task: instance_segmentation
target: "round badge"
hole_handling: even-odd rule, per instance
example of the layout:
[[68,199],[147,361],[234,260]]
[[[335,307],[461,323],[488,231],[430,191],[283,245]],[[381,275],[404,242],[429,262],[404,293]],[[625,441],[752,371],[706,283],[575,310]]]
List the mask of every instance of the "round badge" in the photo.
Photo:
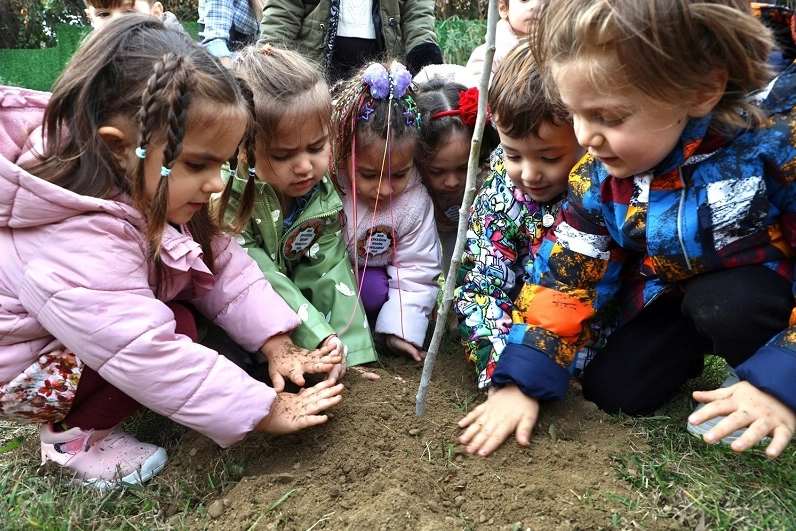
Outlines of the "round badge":
[[290,260],[298,258],[306,253],[320,236],[322,229],[324,225],[322,221],[317,219],[312,219],[301,224],[286,235],[283,250],[284,257]]
[[364,260],[377,260],[382,259],[391,255],[393,251],[394,235],[393,229],[389,226],[383,225],[379,225],[368,231],[360,237],[357,243],[357,254],[359,259]]

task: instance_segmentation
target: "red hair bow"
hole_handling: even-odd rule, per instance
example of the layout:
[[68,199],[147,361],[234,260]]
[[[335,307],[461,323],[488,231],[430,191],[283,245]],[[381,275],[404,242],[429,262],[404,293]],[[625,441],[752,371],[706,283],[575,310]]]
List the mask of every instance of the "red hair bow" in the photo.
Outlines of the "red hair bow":
[[[474,128],[477,116],[479,92],[477,87],[471,87],[464,91],[459,91],[459,104],[458,109],[436,112],[431,118],[431,120],[447,116],[454,116],[458,115],[462,121],[470,128]],[[488,106],[486,111],[489,112]]]

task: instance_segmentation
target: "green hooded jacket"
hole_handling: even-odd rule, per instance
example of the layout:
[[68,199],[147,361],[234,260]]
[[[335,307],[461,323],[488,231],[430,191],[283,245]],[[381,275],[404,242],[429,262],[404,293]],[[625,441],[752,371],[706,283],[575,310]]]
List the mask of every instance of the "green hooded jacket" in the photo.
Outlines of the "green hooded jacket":
[[[347,350],[347,366],[353,366],[378,360],[364,311],[358,297],[357,286],[341,228],[340,215],[343,205],[329,178],[325,176],[311,195],[306,207],[287,230],[283,230],[283,216],[277,196],[271,186],[261,181],[256,181],[256,199],[251,219],[237,240],[259,266],[276,291],[301,318],[302,324],[290,334],[296,345],[314,350],[329,336],[336,333]],[[237,209],[246,183],[244,178],[236,177],[226,214],[228,220]],[[230,177],[226,170],[223,177],[225,181]]]

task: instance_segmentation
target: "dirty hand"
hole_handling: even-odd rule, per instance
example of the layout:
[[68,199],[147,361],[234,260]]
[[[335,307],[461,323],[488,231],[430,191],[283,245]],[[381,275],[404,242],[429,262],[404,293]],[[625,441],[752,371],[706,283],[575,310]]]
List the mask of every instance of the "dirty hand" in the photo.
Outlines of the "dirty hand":
[[341,402],[344,386],[327,379],[311,387],[302,389],[296,394],[284,392],[278,394],[271,406],[269,414],[259,422],[254,430],[274,434],[283,434],[292,433],[308,427],[324,423],[328,420],[328,416],[318,414]]
[[413,344],[398,336],[390,334],[386,336],[386,344],[392,353],[405,355],[419,362],[424,360],[426,356],[426,352],[416,348]]
[[531,432],[537,420],[539,409],[539,404],[537,400],[527,396],[515,385],[508,385],[490,392],[486,401],[478,406],[458,422],[458,426],[466,430],[459,436],[459,443],[466,445],[466,451],[470,454],[476,453],[481,456],[487,456],[496,450],[513,432],[518,443],[523,446],[527,446],[530,441]]
[[328,373],[333,369],[335,364],[343,363],[342,353],[333,346],[325,346],[312,351],[296,346],[287,334],[279,334],[272,337],[260,348],[260,352],[265,356],[268,362],[268,371],[273,384],[273,388],[278,392],[284,390],[285,384],[284,377],[288,378],[300,387],[305,384],[304,373]]
[[693,393],[694,400],[707,404],[698,411],[691,414],[688,419],[689,424],[697,425],[718,416],[727,416],[703,436],[704,441],[710,444],[714,444],[738,429],[747,428],[743,435],[731,443],[730,447],[738,453],[758,444],[765,436],[771,436],[772,440],[766,448],[766,455],[772,458],[776,457],[782,452],[793,437],[796,430],[796,413],[776,398],[746,381],[742,381],[731,386],[710,391],[697,391]]
[[333,369],[328,374],[327,379],[331,380],[338,381],[345,375],[346,369],[347,347],[343,345],[340,339],[337,335],[331,335],[323,342],[322,346],[331,346],[335,349],[330,353],[333,354],[340,353],[342,356],[342,362],[334,365]]

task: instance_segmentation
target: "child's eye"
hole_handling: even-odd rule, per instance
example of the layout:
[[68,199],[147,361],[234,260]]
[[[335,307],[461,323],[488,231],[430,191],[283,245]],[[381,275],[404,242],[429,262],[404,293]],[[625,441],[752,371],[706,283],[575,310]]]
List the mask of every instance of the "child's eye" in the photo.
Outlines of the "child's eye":
[[323,143],[315,145],[309,147],[308,150],[311,153],[320,153],[324,151],[326,146],[326,142]]
[[105,18],[111,15],[107,12],[97,12],[96,14],[95,12],[95,17],[100,18]]
[[614,127],[620,125],[625,119],[612,115],[601,115],[597,117],[597,118],[600,123],[606,127]]
[[188,170],[194,172],[199,172],[205,169],[206,167],[205,163],[197,162],[186,162],[185,165]]
[[550,164],[554,164],[561,160],[563,158],[560,156],[556,157],[542,157],[542,161],[545,163]]
[[512,162],[519,162],[521,158],[520,156],[514,155],[510,155],[506,154],[505,157],[506,160]]
[[290,154],[286,153],[270,153],[269,156],[272,159],[276,161],[282,162],[286,161],[290,158]]

